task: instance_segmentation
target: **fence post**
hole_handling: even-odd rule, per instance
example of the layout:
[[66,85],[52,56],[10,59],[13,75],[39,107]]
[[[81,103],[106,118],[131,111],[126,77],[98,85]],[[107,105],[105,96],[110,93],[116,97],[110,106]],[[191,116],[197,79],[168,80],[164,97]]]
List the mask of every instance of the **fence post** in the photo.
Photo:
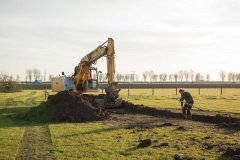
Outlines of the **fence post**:
[[101,89],[102,91],[102,95],[103,93],[103,87]]
[[177,94],[177,87],[176,89],[176,96]]
[[222,94],[222,86],[221,88],[221,96]]
[[198,88],[198,93],[200,96],[200,88]]

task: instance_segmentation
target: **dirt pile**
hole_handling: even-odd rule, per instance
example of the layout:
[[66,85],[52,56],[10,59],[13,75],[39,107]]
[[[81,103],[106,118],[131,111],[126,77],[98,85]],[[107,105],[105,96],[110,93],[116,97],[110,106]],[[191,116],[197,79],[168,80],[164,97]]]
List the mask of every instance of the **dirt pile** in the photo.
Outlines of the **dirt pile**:
[[83,122],[81,121],[93,121],[100,120],[104,119],[108,117],[108,113],[102,108],[92,102],[90,98],[83,95],[77,94],[73,92],[66,91],[62,91],[55,95],[50,97],[47,103],[48,108],[54,112],[50,112],[50,116],[55,118],[58,121]]
[[[101,95],[90,95],[78,94],[73,92],[67,91],[63,91],[49,97],[48,101],[41,104],[40,106],[32,108],[29,113],[24,115],[24,119],[32,120],[33,121],[38,120],[42,121],[71,122],[77,122],[92,121],[101,120],[105,119],[109,117],[111,113],[119,114],[120,112],[116,112],[116,108],[109,108],[100,107],[96,102],[95,99],[101,99],[105,96]],[[129,113],[134,114],[141,114],[153,116],[159,116],[168,118],[172,118],[183,119],[181,110],[167,109],[159,109],[142,105],[135,105],[127,101],[123,101],[120,107],[117,108],[124,111],[120,114],[125,114]],[[240,129],[240,117],[232,117],[228,115],[224,115],[207,112],[200,112],[194,111],[193,117],[192,121],[196,121],[210,123],[214,123],[226,128]],[[170,126],[173,125],[167,123],[163,125]],[[140,128],[145,128],[149,127],[148,125],[147,126],[143,126]]]

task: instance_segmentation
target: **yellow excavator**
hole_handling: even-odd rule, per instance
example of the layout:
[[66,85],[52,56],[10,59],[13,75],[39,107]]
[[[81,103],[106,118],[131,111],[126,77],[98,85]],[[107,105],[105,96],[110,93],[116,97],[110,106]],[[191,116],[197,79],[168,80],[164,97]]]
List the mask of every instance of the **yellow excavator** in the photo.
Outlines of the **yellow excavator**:
[[121,104],[121,99],[118,98],[120,89],[117,88],[117,82],[114,81],[115,73],[115,58],[114,41],[112,38],[108,38],[108,40],[106,41],[91,52],[83,57],[78,65],[75,67],[73,75],[69,77],[65,76],[62,72],[62,76],[53,78],[52,81],[52,91],[55,92],[66,90],[74,91],[81,94],[86,93],[90,91],[98,91],[99,87],[98,78],[98,74],[102,72],[97,72],[97,68],[91,65],[96,64],[97,60],[98,60],[103,57],[106,57],[107,63],[107,74],[108,84],[106,88],[105,89],[106,95],[97,96],[96,101],[99,104],[103,106],[117,106]]

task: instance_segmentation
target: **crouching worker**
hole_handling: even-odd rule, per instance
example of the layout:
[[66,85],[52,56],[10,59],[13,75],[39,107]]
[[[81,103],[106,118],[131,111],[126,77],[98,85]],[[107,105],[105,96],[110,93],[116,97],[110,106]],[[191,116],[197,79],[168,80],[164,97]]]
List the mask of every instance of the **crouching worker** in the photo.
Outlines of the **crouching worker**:
[[194,103],[193,97],[192,96],[188,91],[184,91],[184,90],[180,88],[179,91],[179,92],[181,95],[181,96],[180,100],[183,114],[184,118],[188,119],[192,119],[191,109]]

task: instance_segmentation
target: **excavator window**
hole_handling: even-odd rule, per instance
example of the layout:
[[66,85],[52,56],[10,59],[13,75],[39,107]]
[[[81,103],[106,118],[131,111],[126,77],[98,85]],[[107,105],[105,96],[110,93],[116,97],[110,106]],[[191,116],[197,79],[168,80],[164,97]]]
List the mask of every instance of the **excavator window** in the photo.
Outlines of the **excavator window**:
[[93,68],[89,69],[88,76],[88,89],[91,89],[89,90],[94,89],[98,89],[98,84],[97,73],[97,69],[94,68],[92,69]]

